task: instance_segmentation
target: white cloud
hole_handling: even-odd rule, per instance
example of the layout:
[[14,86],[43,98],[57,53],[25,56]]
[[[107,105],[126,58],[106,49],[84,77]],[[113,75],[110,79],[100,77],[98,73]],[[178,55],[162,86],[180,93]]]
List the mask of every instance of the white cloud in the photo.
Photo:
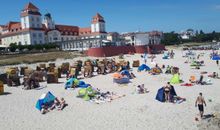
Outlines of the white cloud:
[[220,3],[219,5],[215,5],[214,7],[216,10],[220,10]]

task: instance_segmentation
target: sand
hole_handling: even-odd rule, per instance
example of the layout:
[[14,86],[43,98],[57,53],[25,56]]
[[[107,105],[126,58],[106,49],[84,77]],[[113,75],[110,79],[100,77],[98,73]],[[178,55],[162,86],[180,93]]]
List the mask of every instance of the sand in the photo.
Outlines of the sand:
[[[87,83],[91,84],[92,86],[100,89],[103,91],[113,91],[119,94],[125,94],[126,96],[108,103],[96,104],[88,102],[76,97],[77,93],[77,90],[65,90],[64,86],[66,79],[64,78],[59,79],[60,84],[51,84],[41,83],[42,89],[38,90],[23,90],[22,86],[18,87],[7,87],[5,84],[5,95],[0,95],[0,129],[5,130],[13,129],[20,130],[40,129],[67,130],[87,130],[91,129],[98,130],[110,130],[114,129],[121,130],[144,130],[142,129],[157,130],[161,129],[170,130],[196,130],[201,128],[199,124],[205,121],[195,121],[195,117],[198,117],[198,111],[194,104],[199,92],[203,93],[207,103],[207,107],[205,109],[205,114],[209,114],[220,111],[216,106],[220,105],[220,79],[212,79],[213,85],[203,85],[205,86],[196,85],[192,87],[186,87],[178,85],[174,85],[177,95],[186,98],[186,101],[180,104],[164,103],[158,102],[155,98],[158,89],[162,87],[173,76],[164,74],[154,76],[150,75],[146,72],[137,72],[137,68],[134,68],[133,73],[138,77],[131,80],[133,82],[126,85],[118,85],[112,82],[112,74],[104,75],[100,75],[90,78],[82,79]],[[169,65],[178,66],[180,69],[182,79],[187,82],[191,74],[199,77],[201,71],[206,71],[210,73],[215,71],[220,73],[219,67],[217,67],[216,63],[209,58],[210,51],[204,51],[205,55],[199,58],[205,61],[205,65],[199,70],[191,69],[190,65],[184,63],[185,59],[182,56],[182,52],[179,50],[175,50],[176,55],[174,59],[165,60],[161,59],[163,55],[157,55],[155,62],[161,66],[162,64]],[[63,111],[53,111],[43,115],[34,107],[39,97],[44,93],[49,91],[58,97],[64,97],[68,105]],[[150,92],[146,94],[134,94],[135,87],[140,84],[144,84]],[[125,59],[130,61],[137,60],[143,61],[139,54],[134,55],[125,55]],[[57,65],[67,61],[72,62],[78,59],[70,60],[64,60],[60,59],[56,61]],[[147,64],[150,66],[154,66],[148,59]],[[37,64],[28,65],[35,68]],[[208,78],[207,75],[203,75],[205,80]],[[6,68],[2,67],[0,69],[3,70]],[[212,102],[207,101],[211,98]],[[200,53],[198,50],[196,53]],[[208,126],[204,127],[208,129]]]

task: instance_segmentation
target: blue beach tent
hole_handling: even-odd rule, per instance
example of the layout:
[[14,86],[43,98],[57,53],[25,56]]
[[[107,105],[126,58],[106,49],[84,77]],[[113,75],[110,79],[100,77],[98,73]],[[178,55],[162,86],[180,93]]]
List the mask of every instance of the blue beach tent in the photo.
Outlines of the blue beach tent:
[[[159,89],[158,90],[156,97],[156,101],[157,100],[161,102],[165,102],[165,96],[164,91],[165,91],[163,87]],[[170,94],[171,99],[175,96],[177,96],[176,92],[173,86],[172,87],[171,85]]]
[[138,67],[138,71],[143,71],[143,70],[147,71],[151,70],[150,67],[145,64],[142,64],[142,65]]
[[218,55],[214,55],[212,58],[212,60],[220,60],[220,56]]
[[36,104],[36,108],[39,110],[43,109],[42,108],[42,105],[46,104],[50,104],[55,100],[55,96],[50,92],[48,92],[42,95],[41,96],[38,100]]

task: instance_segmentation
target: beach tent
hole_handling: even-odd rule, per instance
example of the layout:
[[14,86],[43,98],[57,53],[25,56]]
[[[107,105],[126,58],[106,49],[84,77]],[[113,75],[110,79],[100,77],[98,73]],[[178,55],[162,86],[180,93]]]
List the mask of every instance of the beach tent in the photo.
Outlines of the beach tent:
[[218,55],[214,55],[212,58],[212,60],[220,60],[220,56]]
[[79,81],[79,85],[78,83],[77,87],[82,88],[86,88],[92,85],[88,84],[87,84],[83,81]]
[[50,104],[55,100],[55,96],[50,92],[48,92],[46,93],[41,95],[41,96],[38,100],[36,104],[36,108],[39,110],[43,109],[42,108],[42,105],[45,104]]
[[68,79],[65,85],[65,89],[70,88],[73,86],[73,83],[76,87],[79,83],[79,79],[78,81],[76,78],[72,78]]
[[156,96],[156,100],[161,101],[159,102],[164,102],[165,100],[164,88],[163,87],[159,89]]
[[180,83],[180,79],[179,74],[174,74],[170,81],[171,84],[179,84]]
[[147,71],[151,70],[150,67],[145,64],[142,64],[142,65],[138,67],[138,71],[143,71],[143,70]]
[[[164,102],[165,100],[164,88],[163,87],[159,89],[158,90],[156,97],[156,101],[157,100],[161,102]],[[171,99],[175,96],[177,96],[176,92],[173,86],[171,86],[170,93]]]
[[128,70],[124,70],[120,72],[121,75],[125,75],[131,79],[132,78],[130,72]]
[[70,88],[74,85],[74,86],[82,88],[86,88],[91,85],[89,84],[87,84],[83,81],[79,81],[79,80],[75,78],[71,78],[69,79],[68,79],[65,85],[65,89]]
[[87,101],[91,99],[92,96],[93,98],[96,94],[96,92],[92,87],[88,87],[86,88],[81,88],[78,92],[78,97],[82,97],[85,101]]

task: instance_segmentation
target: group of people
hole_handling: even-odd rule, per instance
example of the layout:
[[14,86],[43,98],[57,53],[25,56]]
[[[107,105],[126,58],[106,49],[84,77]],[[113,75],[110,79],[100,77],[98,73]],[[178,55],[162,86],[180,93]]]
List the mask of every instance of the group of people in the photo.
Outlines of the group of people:
[[67,105],[65,100],[63,99],[65,98],[61,98],[60,100],[56,97],[54,101],[51,103],[46,103],[41,106],[42,107],[41,112],[43,114],[45,114],[49,112],[50,111],[54,110],[55,109],[61,111],[59,110],[63,110],[66,105]]

